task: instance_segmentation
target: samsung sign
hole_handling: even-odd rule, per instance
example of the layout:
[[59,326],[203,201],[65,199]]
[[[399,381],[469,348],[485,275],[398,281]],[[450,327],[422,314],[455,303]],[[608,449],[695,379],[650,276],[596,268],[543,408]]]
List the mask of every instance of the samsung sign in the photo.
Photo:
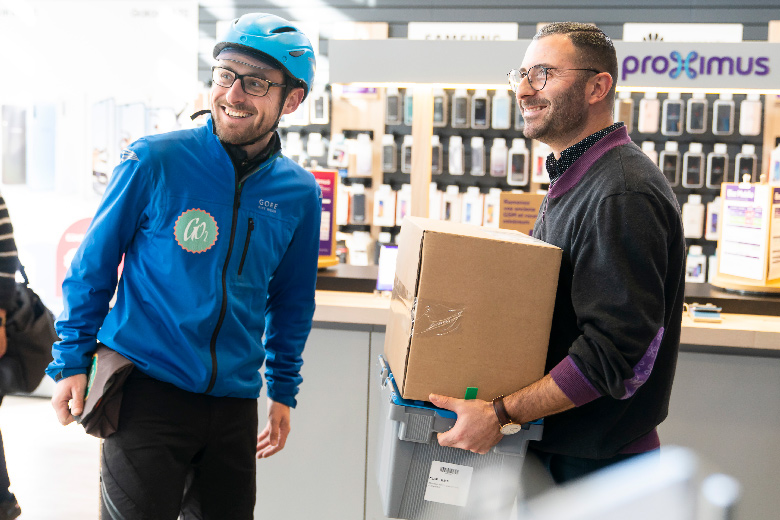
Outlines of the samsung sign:
[[752,42],[736,44],[715,43],[711,44],[643,42],[615,42],[620,68],[618,86],[670,87],[691,88],[697,87],[771,89],[780,89],[778,78],[780,71],[780,44]]

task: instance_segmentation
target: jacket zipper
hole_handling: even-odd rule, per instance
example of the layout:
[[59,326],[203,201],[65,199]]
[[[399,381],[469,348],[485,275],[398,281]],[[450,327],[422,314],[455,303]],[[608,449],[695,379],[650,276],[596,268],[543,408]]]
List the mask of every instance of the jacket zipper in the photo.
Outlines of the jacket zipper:
[[254,221],[251,217],[248,220],[248,228],[244,245],[244,247],[239,266],[238,271],[239,276],[242,274],[243,268],[247,254],[250,243],[251,235],[254,229]]
[[207,394],[212,390],[216,382],[218,369],[216,347],[217,338],[225,317],[227,308],[227,273],[234,243],[238,213],[240,205],[240,197],[243,185],[243,182],[238,182],[234,196],[233,211],[230,238],[228,250],[222,272],[221,280],[222,286],[222,299],[219,317],[210,341],[210,351],[212,363],[212,374],[207,388],[205,392]]

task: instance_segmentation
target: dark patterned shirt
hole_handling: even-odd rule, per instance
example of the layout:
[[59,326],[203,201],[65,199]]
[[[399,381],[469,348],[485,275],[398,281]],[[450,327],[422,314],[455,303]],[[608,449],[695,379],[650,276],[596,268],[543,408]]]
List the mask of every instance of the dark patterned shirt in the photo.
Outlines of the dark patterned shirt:
[[613,131],[623,126],[624,122],[618,122],[589,136],[577,143],[562,151],[560,159],[556,160],[552,153],[547,157],[546,164],[546,168],[552,185],[571,165],[598,141]]

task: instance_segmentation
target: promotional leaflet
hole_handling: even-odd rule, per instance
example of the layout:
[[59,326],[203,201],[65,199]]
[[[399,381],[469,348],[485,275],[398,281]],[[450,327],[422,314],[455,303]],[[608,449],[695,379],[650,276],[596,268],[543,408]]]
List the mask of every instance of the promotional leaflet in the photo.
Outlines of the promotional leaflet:
[[336,189],[338,181],[336,171],[311,171],[317,181],[322,191],[322,206],[319,249],[319,255],[321,262],[330,259],[335,259],[335,233],[337,228],[335,220],[336,214]]
[[768,236],[769,214],[766,204],[768,186],[759,184],[746,185],[728,184],[723,189],[723,207],[720,249],[721,255],[719,273],[757,280],[763,280],[767,263],[766,237]]
[[767,279],[771,280],[780,278],[780,187],[772,187],[772,193],[771,216],[771,234],[769,248],[769,266]]

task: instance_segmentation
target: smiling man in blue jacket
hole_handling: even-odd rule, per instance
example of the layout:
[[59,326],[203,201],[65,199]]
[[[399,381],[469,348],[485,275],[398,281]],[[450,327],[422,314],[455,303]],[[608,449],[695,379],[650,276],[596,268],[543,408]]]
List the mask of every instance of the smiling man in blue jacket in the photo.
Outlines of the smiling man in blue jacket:
[[[68,424],[82,411],[87,369],[98,341],[131,360],[136,367],[125,385],[118,431],[104,441],[101,469],[103,517],[134,519],[178,519],[185,487],[206,519],[252,519],[255,500],[255,458],[265,458],[283,449],[290,427],[290,408],[296,405],[303,351],[313,318],[322,195],[313,175],[283,156],[276,128],[282,115],[294,112],[311,89],[316,61],[308,38],[286,20],[267,14],[247,14],[236,20],[215,46],[209,120],[204,127],[141,138],[124,151],[95,217],[63,283],[64,311],[56,326],[61,340],[53,346],[54,360],[47,371],[57,382],[52,402],[61,424]],[[257,401],[262,383],[259,371],[264,361],[268,400],[268,423],[258,437]],[[117,281],[117,267],[125,255],[121,279]],[[116,288],[116,305],[108,310]]]

